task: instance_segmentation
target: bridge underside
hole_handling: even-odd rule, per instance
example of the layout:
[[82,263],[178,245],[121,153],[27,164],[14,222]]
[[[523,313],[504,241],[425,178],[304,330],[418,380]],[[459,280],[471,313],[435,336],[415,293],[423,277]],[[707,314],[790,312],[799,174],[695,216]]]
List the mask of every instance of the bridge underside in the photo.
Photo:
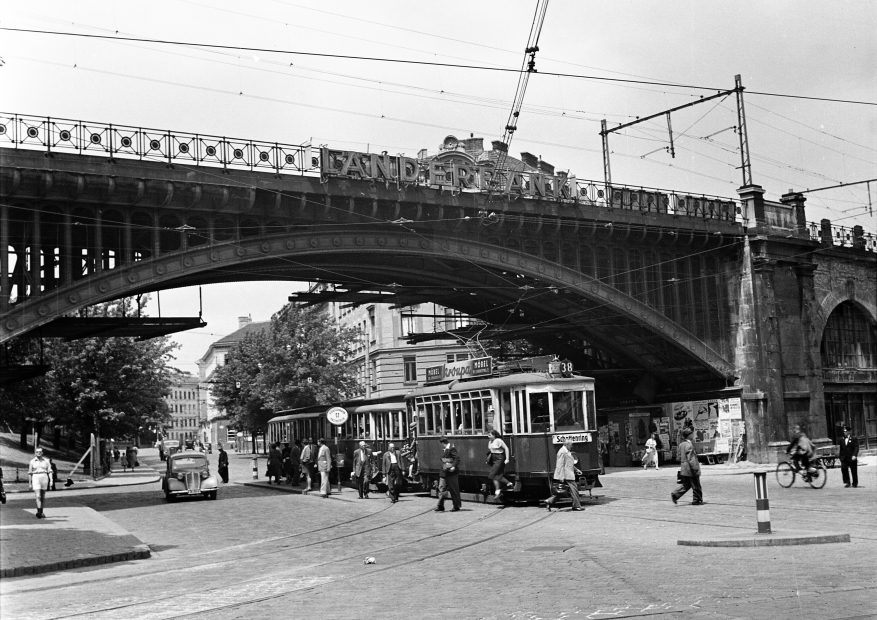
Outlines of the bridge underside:
[[493,201],[481,195],[444,193],[427,188],[407,188],[357,181],[208,170],[143,162],[108,162],[81,156],[54,156],[5,150],[0,173],[3,275],[0,315],[0,341],[17,336],[94,303],[169,288],[234,281],[323,281],[354,291],[392,291],[399,306],[435,301],[493,326],[515,326],[517,334],[601,377],[601,386],[620,400],[654,401],[666,394],[719,389],[734,382],[728,285],[739,251],[738,223],[665,212],[530,200]]

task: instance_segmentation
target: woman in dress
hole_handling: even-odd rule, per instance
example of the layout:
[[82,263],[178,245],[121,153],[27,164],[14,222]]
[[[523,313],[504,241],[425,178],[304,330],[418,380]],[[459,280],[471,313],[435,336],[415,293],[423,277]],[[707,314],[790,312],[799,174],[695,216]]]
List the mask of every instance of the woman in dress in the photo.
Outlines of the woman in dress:
[[279,443],[272,444],[268,452],[267,475],[268,483],[271,484],[273,477],[277,484],[281,484],[282,468],[282,464],[281,453],[279,449]]
[[649,464],[653,463],[657,472],[659,469],[658,464],[657,441],[657,433],[652,433],[645,444],[646,448],[646,452],[643,458],[643,466],[644,470],[648,468]]
[[489,452],[488,463],[490,467],[489,477],[493,482],[495,489],[495,495],[498,499],[502,493],[502,484],[512,486],[513,484],[504,477],[505,466],[509,463],[510,452],[507,445],[501,438],[498,430],[490,430],[489,435],[490,439],[488,445]]

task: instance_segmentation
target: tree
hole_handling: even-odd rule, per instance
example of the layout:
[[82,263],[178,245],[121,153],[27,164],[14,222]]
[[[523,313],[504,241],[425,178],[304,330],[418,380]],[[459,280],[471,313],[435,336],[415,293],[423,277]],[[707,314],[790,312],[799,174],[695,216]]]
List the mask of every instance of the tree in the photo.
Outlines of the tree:
[[[21,427],[30,419],[37,420],[39,427],[46,423],[67,427],[73,433],[87,434],[91,432],[107,437],[134,437],[140,428],[165,422],[170,416],[164,397],[170,392],[170,368],[168,364],[174,346],[166,336],[143,341],[132,338],[108,338],[92,337],[67,342],[60,339],[46,339],[42,356],[43,362],[51,366],[51,370],[43,377],[16,384],[0,390],[1,421]],[[130,298],[98,305],[88,310],[91,315],[115,316],[132,315],[135,311]],[[19,360],[39,363],[39,348],[35,341],[19,340],[15,344]]]
[[355,391],[356,382],[353,370],[347,361],[352,355],[358,332],[354,329],[342,327],[320,310],[288,304],[273,316],[267,330],[248,334],[226,357],[225,365],[219,368],[214,376],[213,396],[216,404],[241,428],[255,432],[265,428],[269,419],[283,410],[336,401]]

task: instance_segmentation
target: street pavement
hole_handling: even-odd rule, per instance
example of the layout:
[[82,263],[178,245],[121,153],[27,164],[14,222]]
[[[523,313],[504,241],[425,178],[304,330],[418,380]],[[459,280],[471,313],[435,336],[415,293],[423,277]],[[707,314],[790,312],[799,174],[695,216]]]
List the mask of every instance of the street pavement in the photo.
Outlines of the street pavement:
[[[877,467],[861,467],[859,489],[843,489],[839,470],[830,470],[827,487],[817,491],[799,483],[784,491],[768,476],[774,530],[848,532],[851,543],[759,548],[706,548],[678,546],[679,539],[753,532],[756,527],[753,476],[706,473],[703,478],[706,506],[690,506],[690,494],[675,507],[668,496],[674,487],[675,468],[608,474],[584,513],[466,503],[459,513],[435,513],[433,499],[406,494],[397,505],[380,496],[360,501],[352,488],[327,499],[241,485],[252,480],[250,459],[230,453],[232,483],[221,486],[217,502],[190,500],[166,504],[157,484],[73,491],[55,499],[58,509],[72,503],[94,509],[150,547],[151,559],[0,580],[2,616],[24,620],[72,617],[162,619],[184,617],[220,618],[283,617],[305,613],[347,618],[626,618],[657,615],[684,618],[813,618],[830,620],[877,618],[877,521],[874,513]],[[3,509],[26,501],[18,495]],[[34,595],[51,590],[52,597]]]

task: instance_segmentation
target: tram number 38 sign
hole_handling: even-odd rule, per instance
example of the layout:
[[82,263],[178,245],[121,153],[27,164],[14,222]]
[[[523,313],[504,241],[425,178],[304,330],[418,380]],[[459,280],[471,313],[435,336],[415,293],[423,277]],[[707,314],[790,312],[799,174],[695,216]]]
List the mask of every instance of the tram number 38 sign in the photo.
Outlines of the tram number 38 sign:
[[332,424],[338,426],[342,425],[347,422],[349,416],[347,411],[342,407],[335,406],[327,410],[326,415],[328,421]]

